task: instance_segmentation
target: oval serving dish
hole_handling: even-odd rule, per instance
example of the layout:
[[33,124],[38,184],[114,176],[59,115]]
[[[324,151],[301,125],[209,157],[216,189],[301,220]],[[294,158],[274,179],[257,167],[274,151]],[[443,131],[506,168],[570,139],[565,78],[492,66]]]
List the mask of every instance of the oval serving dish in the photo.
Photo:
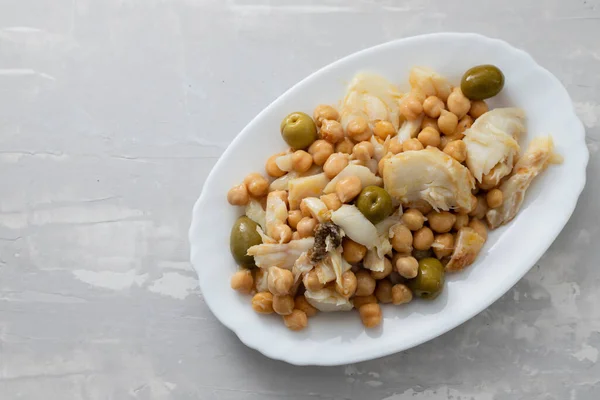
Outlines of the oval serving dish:
[[[482,311],[510,289],[546,251],[570,218],[585,183],[585,171],[588,159],[584,128],[574,111],[570,97],[557,78],[540,66],[526,53],[502,41],[475,34],[439,33],[401,39],[360,51],[324,67],[292,87],[256,116],[231,143],[212,170],[195,205],[189,234],[192,264],[197,272],[203,297],[214,315],[247,345],[272,358],[299,365],[338,365],[367,360],[399,352],[430,340],[452,329]],[[506,79],[503,91],[488,102],[491,108],[511,106],[523,108],[527,114],[527,133],[521,143],[523,149],[534,136],[552,134],[557,152],[564,157],[564,163],[549,168],[535,180],[527,192],[524,204],[516,218],[507,225],[492,232],[476,262],[463,272],[447,276],[447,286],[442,295],[433,302],[415,301],[403,307],[384,306],[382,327],[366,331],[356,313],[320,313],[311,319],[309,328],[301,332],[288,331],[277,315],[266,316],[257,314],[251,308],[250,297],[241,295],[230,288],[230,278],[237,268],[229,252],[229,231],[241,211],[229,205],[226,199],[227,191],[252,171],[263,171],[266,158],[286,148],[279,134],[280,121],[291,111],[303,111],[310,114],[317,104],[336,104],[344,95],[347,84],[358,71],[368,71],[380,74],[395,83],[406,82],[410,68],[419,65],[431,67],[456,85],[466,69],[478,64],[494,64],[504,72]]]

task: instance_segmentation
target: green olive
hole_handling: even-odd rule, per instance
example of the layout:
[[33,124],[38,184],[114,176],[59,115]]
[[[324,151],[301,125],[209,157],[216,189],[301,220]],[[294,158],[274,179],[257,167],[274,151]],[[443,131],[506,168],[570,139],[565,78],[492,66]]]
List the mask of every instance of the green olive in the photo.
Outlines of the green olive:
[[392,200],[389,194],[384,189],[377,186],[366,186],[360,193],[355,205],[366,218],[374,224],[379,223],[392,213],[393,209]]
[[469,69],[463,76],[461,82],[461,90],[466,97],[472,100],[483,100],[497,95],[502,89],[504,85],[504,75],[500,69],[493,65],[481,65]]
[[443,290],[445,278],[443,265],[437,258],[424,258],[419,261],[418,273],[416,277],[408,281],[407,284],[416,296],[430,300],[435,299]]
[[253,257],[248,255],[247,254],[248,249],[252,246],[263,243],[261,237],[257,231],[257,224],[252,220],[246,216],[241,216],[235,223],[232,228],[230,236],[230,250],[236,262],[241,266],[251,268],[255,266]]
[[293,112],[283,119],[280,129],[283,138],[289,146],[296,150],[300,149],[304,149],[310,146],[318,138],[316,125],[310,116],[302,112]]

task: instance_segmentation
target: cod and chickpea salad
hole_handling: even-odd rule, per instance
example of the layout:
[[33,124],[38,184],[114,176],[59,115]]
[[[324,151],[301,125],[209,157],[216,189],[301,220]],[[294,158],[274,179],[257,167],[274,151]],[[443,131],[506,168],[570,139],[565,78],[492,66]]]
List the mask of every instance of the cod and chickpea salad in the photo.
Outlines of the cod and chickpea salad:
[[500,108],[489,110],[485,100],[498,94],[504,86],[504,74],[494,65],[480,65],[472,68],[465,73],[459,86],[453,87],[446,78],[426,67],[413,67],[409,75],[410,90],[405,94],[382,76],[361,72],[354,77],[338,107],[318,105],[311,116],[295,111],[283,119],[279,132],[290,148],[266,160],[266,177],[259,173],[249,173],[242,183],[230,189],[226,197],[231,205],[245,207],[245,213],[234,223],[230,238],[231,253],[240,268],[231,278],[231,288],[245,294],[252,294],[251,306],[259,314],[279,314],[288,328],[295,331],[306,328],[310,317],[319,312],[358,310],[363,326],[372,328],[382,324],[381,304],[403,305],[417,298],[433,300],[443,292],[446,274],[462,270],[474,262],[487,239],[488,231],[511,221],[519,211],[525,192],[534,178],[550,164],[560,162],[560,157],[554,153],[552,137],[535,137],[522,155],[518,140],[525,132],[525,112],[518,108]]

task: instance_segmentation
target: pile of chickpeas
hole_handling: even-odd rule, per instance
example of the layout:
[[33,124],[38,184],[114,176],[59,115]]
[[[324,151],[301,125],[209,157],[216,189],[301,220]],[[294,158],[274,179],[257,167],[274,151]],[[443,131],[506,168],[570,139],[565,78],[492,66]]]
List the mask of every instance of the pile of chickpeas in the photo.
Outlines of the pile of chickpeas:
[[[503,200],[502,191],[485,183],[485,179],[475,190],[471,210],[467,213],[434,210],[427,204],[405,209],[400,223],[394,226],[391,241],[393,251],[385,260],[383,272],[374,272],[361,267],[368,248],[346,237],[342,241],[342,257],[354,267],[343,274],[341,286],[332,281],[324,285],[334,288],[342,296],[352,301],[365,327],[371,328],[379,325],[383,319],[380,304],[402,305],[411,301],[414,295],[405,282],[417,276],[420,258],[434,257],[446,264],[454,250],[457,230],[468,225],[487,240],[487,226],[483,219],[488,209],[499,207]],[[401,100],[399,111],[402,119],[411,121],[423,116],[420,133],[402,144],[392,140],[385,158],[406,151],[418,151],[430,146],[436,147],[463,164],[467,158],[464,133],[476,119],[488,111],[486,101],[471,101],[461,93],[460,87],[455,87],[446,99],[413,90]],[[390,121],[377,121],[371,124],[362,117],[356,117],[343,128],[338,110],[328,105],[318,105],[311,116],[318,130],[318,139],[305,149],[287,150],[292,153],[292,170],[302,174],[315,165],[320,166],[329,180],[337,176],[351,161],[365,165],[374,157],[374,147],[371,141],[372,135],[381,144],[398,133]],[[259,314],[280,314],[288,328],[294,330],[304,329],[318,310],[308,303],[303,294],[305,288],[312,291],[324,288],[314,269],[304,275],[300,284],[296,284],[291,271],[275,267],[267,269],[241,269],[231,278],[231,288],[245,294],[252,294],[252,308]],[[288,173],[277,166],[276,159],[284,152],[270,156],[265,165],[266,176],[256,173],[249,174],[242,184],[232,187],[227,196],[230,205],[245,206],[251,198],[259,199],[264,206],[270,181]],[[277,231],[276,241],[283,242],[313,236],[318,223],[302,202],[298,209],[289,209],[287,224]],[[319,196],[329,210],[335,211],[346,203],[352,203],[362,190],[360,178],[351,176],[340,180],[335,187],[335,193]],[[382,175],[383,162],[379,161],[378,175]],[[266,287],[257,287],[258,282],[263,282],[266,274]],[[281,191],[282,198],[287,202],[287,191]]]

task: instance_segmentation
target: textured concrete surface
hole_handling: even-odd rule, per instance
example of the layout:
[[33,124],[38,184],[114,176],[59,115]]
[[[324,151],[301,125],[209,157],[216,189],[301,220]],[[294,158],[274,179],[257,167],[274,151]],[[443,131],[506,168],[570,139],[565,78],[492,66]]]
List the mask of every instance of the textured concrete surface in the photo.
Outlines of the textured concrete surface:
[[[598,399],[600,395],[600,299],[597,237],[600,233],[598,208],[600,161],[600,0],[408,1],[174,0],[0,0],[0,399],[373,399],[377,400],[468,399]],[[545,256],[519,284],[485,312],[442,337],[404,353],[361,364],[328,368],[300,368],[272,361],[248,349],[214,319],[204,303],[188,261],[187,229],[193,204],[210,169],[232,138],[255,114],[299,79],[344,55],[381,42],[405,36],[436,31],[474,31],[506,40],[530,53],[566,85],[586,126],[591,155],[588,184],[569,224]]]

